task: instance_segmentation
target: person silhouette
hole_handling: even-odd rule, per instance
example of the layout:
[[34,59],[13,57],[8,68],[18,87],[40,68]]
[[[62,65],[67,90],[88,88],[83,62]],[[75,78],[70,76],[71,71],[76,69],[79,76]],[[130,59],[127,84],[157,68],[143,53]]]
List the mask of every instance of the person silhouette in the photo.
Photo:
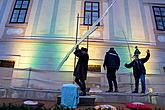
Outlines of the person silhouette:
[[107,51],[104,59],[104,63],[103,65],[104,69],[107,69],[107,77],[109,86],[109,90],[105,92],[113,92],[113,87],[112,82],[113,82],[115,89],[114,93],[115,92],[118,92],[118,87],[116,79],[116,71],[119,69],[120,65],[120,59],[117,53],[114,48],[110,48],[108,52]]
[[76,66],[74,70],[74,74],[73,74],[75,77],[75,81],[78,85],[80,88],[82,92],[83,93],[79,94],[85,96],[86,94],[86,87],[85,80],[87,79],[87,75],[88,65],[89,56],[87,52],[88,52],[88,49],[83,47],[82,46],[81,50],[77,48],[75,52],[73,53],[79,58]]
[[125,62],[125,67],[128,68],[132,68],[133,66],[133,73],[135,80],[135,90],[131,93],[138,93],[139,81],[140,78],[141,82],[142,89],[141,93],[145,93],[146,88],[145,85],[145,78],[146,70],[144,64],[145,63],[149,60],[150,56],[150,51],[148,50],[146,51],[147,55],[145,58],[139,58],[139,55],[137,54],[134,55],[134,60],[128,64],[126,63]]

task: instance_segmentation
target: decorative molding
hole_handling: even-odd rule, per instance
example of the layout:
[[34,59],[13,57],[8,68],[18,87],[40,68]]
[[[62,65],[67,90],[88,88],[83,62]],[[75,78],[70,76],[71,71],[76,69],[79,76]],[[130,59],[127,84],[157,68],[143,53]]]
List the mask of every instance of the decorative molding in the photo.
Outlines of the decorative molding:
[[158,41],[161,42],[165,42],[165,35],[161,35],[157,36]]
[[9,28],[11,29],[7,29],[6,34],[9,35],[20,35],[24,33],[24,30],[20,28]]
[[143,0],[143,3],[148,4],[152,4],[165,5],[165,1],[163,0]]

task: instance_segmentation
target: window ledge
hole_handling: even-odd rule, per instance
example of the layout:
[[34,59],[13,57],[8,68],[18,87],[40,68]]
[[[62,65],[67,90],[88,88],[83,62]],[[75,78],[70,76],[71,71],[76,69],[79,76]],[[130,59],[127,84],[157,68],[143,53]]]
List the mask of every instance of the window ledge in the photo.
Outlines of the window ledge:
[[165,34],[165,31],[154,30],[154,33],[157,35],[161,34]]
[[5,25],[7,26],[5,27],[27,27],[28,23],[9,23]]

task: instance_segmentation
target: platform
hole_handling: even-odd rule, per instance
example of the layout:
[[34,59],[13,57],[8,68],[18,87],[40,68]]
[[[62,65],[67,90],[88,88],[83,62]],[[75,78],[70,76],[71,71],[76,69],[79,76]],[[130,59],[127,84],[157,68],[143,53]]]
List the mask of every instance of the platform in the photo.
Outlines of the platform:
[[[91,96],[87,95],[88,96],[80,96],[79,99],[79,104],[77,105],[82,106],[91,106],[95,104],[95,101],[96,97],[95,96]],[[60,94],[57,98],[57,104],[60,104],[61,102],[61,96]]]

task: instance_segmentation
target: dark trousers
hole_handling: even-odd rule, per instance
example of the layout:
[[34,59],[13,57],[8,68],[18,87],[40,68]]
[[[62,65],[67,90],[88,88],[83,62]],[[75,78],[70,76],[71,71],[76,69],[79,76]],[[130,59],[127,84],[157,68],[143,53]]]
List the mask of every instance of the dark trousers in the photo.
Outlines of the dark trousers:
[[86,87],[85,80],[77,78],[75,78],[75,82],[77,83],[80,88],[82,92],[86,94]]
[[145,76],[146,75],[142,74],[140,76],[135,78],[135,91],[138,92],[139,82],[140,79],[141,81],[142,93],[145,93],[145,88],[146,90],[145,83]]
[[107,77],[109,86],[109,90],[112,91],[113,91],[113,87],[112,82],[113,82],[115,89],[115,90],[119,90],[118,89],[116,78],[116,69],[111,67],[108,67],[107,70]]

